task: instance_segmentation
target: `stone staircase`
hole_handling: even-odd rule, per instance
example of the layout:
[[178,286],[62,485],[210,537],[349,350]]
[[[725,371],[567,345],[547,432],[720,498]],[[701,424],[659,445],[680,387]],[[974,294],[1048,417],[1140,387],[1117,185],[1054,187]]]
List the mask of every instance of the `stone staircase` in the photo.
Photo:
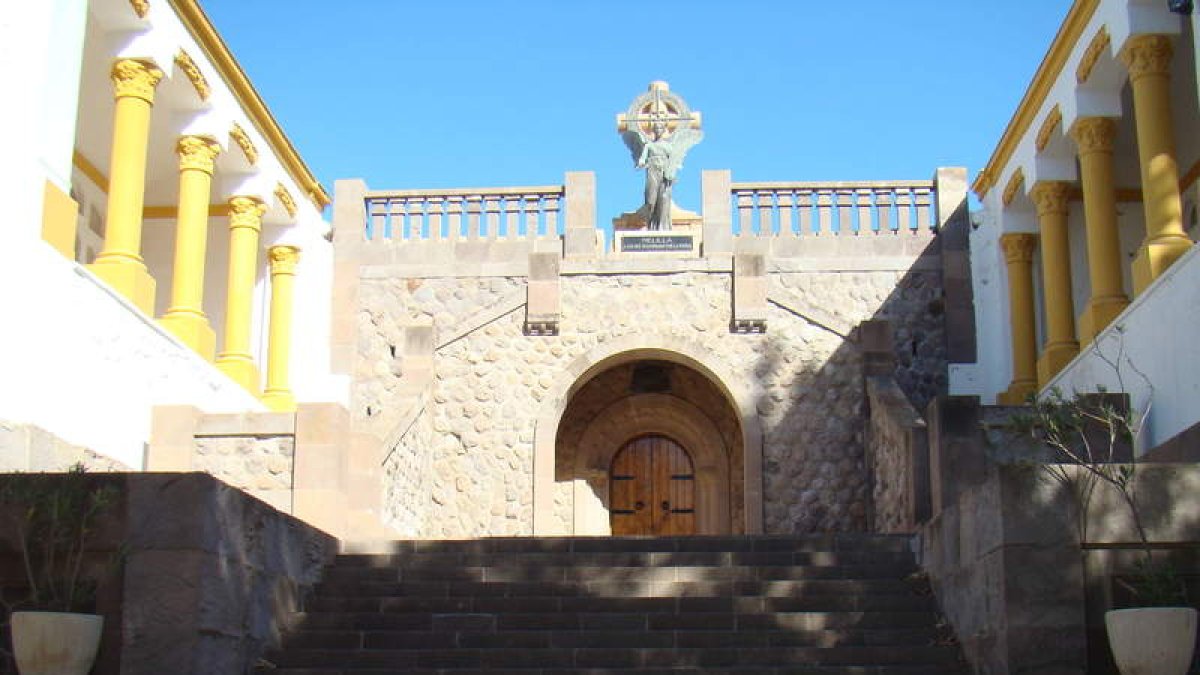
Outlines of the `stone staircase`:
[[906,538],[870,535],[725,537],[488,539],[456,541],[405,541],[389,544],[387,554],[342,554],[329,569],[279,651],[266,657],[278,675],[310,675],[408,673],[674,673],[678,672],[851,675],[921,675],[968,672],[948,634],[938,626],[934,600],[920,581]]

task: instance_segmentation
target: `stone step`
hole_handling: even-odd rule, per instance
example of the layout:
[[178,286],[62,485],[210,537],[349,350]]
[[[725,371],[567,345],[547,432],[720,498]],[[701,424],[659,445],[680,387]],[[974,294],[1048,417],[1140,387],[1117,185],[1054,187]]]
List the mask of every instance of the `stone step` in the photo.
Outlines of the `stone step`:
[[459,668],[455,667],[425,668],[406,667],[402,668],[341,667],[321,668],[283,668],[257,671],[274,675],[508,675],[606,675],[612,673],[627,673],[633,675],[674,675],[680,673],[703,673],[707,675],[942,675],[969,675],[971,671],[962,664],[941,664],[852,666],[810,665],[770,666],[766,665],[738,666],[691,666],[687,665],[625,668],[619,667],[511,667],[492,666]]
[[[716,622],[729,621],[739,630],[773,631],[778,630],[808,631],[851,628],[866,629],[884,628],[897,629],[934,627],[937,615],[932,611],[798,611],[770,610],[757,613],[734,614],[717,612]],[[689,630],[671,617],[686,617],[683,622],[690,622],[695,630],[713,630],[703,624],[705,613],[695,612],[680,614],[608,611],[604,612],[573,612],[515,613],[500,615],[465,615],[497,617],[477,620],[498,630],[648,630]],[[425,612],[382,613],[378,612],[310,612],[297,615],[293,623],[298,629],[344,631],[387,631],[404,630],[418,632],[434,631],[435,617],[453,617],[462,615]],[[455,619],[441,619],[439,628]]]
[[500,630],[492,632],[392,630],[323,630],[306,628],[289,635],[283,648],[316,649],[393,649],[507,648],[628,647],[650,648],[677,647],[684,648],[723,647],[814,646],[826,647],[845,646],[932,645],[938,636],[935,629],[923,626],[914,628],[853,628],[814,630],[778,629],[726,630],[669,630],[655,631],[642,628],[578,630]]
[[272,661],[280,668],[340,668],[346,670],[362,668],[408,669],[413,668],[596,668],[774,666],[822,666],[959,665],[957,648],[937,646],[849,646],[845,647],[732,647],[694,648],[662,647],[613,647],[495,648],[357,649],[293,649],[277,655]]
[[628,582],[806,580],[815,587],[826,583],[847,587],[852,584],[862,584],[864,590],[875,592],[889,585],[907,588],[894,568],[885,574],[882,569],[877,576],[858,579],[828,579],[812,571],[830,569],[792,566],[747,566],[737,565],[715,566],[673,565],[649,566],[594,566],[590,565],[516,566],[458,566],[443,565],[393,568],[338,568],[339,573],[328,575],[318,590],[343,593],[374,592],[390,583],[433,581],[468,582]]
[[860,566],[912,568],[912,552],[851,550],[847,551],[698,551],[694,552],[626,551],[617,550],[585,553],[541,552],[510,554],[467,552],[434,552],[395,554],[342,554],[337,557],[334,564],[339,568],[363,567],[397,569],[402,568],[417,569],[444,568],[454,566],[477,567],[534,567],[577,566],[600,567],[665,566],[796,566],[809,567]]
[[500,537],[454,540],[404,540],[377,542],[343,542],[343,552],[347,554],[374,554],[379,555],[425,553],[582,553],[627,552],[705,552],[840,551],[911,552],[911,537],[904,535],[885,535],[846,533],[810,535],[741,535],[650,537],[643,536],[587,537]]

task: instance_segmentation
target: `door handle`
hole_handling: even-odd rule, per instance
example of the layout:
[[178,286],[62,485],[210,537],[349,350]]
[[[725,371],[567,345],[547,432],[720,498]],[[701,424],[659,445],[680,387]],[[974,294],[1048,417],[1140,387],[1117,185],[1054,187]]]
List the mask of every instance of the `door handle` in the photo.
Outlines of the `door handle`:
[[640,510],[644,509],[645,505],[643,501],[637,501],[634,506],[636,511],[637,510],[641,511]]
[[670,505],[669,501],[664,500],[661,505],[663,510],[667,512],[671,511],[670,510]]

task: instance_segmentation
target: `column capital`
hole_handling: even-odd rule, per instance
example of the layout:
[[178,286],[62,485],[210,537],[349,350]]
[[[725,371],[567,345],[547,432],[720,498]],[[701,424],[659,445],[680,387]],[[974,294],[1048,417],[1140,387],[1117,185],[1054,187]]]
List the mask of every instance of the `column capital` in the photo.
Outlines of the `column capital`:
[[266,207],[263,201],[257,197],[245,196],[236,196],[229,199],[230,210],[230,229],[249,228],[261,232],[262,218],[266,211]]
[[1062,181],[1037,181],[1030,192],[1030,196],[1035,205],[1037,213],[1040,217],[1057,214],[1062,215],[1067,215],[1070,190],[1070,184]]
[[1008,233],[1000,236],[1000,242],[1007,263],[1032,262],[1033,254],[1036,249],[1038,239],[1037,235],[1030,233]]
[[217,141],[205,136],[183,136],[177,142],[176,151],[180,158],[180,170],[197,170],[212,175],[214,171],[215,160],[221,149]]
[[111,78],[114,88],[114,96],[119,99],[128,97],[139,98],[153,104],[154,100],[155,88],[162,79],[164,74],[151,59],[120,59],[114,63],[111,72]]
[[1108,117],[1085,117],[1077,120],[1070,129],[1070,135],[1075,142],[1080,154],[1086,154],[1096,152],[1112,153],[1117,129],[1116,121]]
[[271,274],[295,274],[295,269],[300,257],[300,247],[289,245],[278,245],[268,248],[268,257],[270,264]]
[[1168,75],[1173,50],[1169,36],[1158,34],[1144,34],[1131,37],[1121,51],[1120,58],[1128,69],[1131,80],[1135,81],[1145,76],[1154,75]]

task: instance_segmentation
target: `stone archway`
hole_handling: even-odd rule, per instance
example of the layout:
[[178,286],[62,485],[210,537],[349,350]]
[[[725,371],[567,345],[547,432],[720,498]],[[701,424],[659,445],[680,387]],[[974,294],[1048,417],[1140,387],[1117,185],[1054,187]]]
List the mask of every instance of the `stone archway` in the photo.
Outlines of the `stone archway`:
[[[708,354],[686,340],[661,336],[647,341],[644,336],[629,336],[601,345],[575,360],[567,370],[574,378],[563,383],[546,402],[534,432],[534,532],[538,535],[575,534],[608,534],[607,470],[613,455],[623,442],[641,433],[660,433],[677,438],[696,453],[697,489],[703,488],[705,497],[696,506],[700,532],[761,533],[762,527],[762,436],[755,408],[752,382],[733,378]],[[709,392],[701,402],[666,393],[632,392],[624,396],[611,396],[597,409],[585,410],[586,425],[579,422],[580,413],[568,411],[589,384],[595,388],[605,374],[646,362],[668,363],[688,378],[688,390],[704,389]],[[560,426],[566,423],[576,426],[567,447],[560,447]]]

